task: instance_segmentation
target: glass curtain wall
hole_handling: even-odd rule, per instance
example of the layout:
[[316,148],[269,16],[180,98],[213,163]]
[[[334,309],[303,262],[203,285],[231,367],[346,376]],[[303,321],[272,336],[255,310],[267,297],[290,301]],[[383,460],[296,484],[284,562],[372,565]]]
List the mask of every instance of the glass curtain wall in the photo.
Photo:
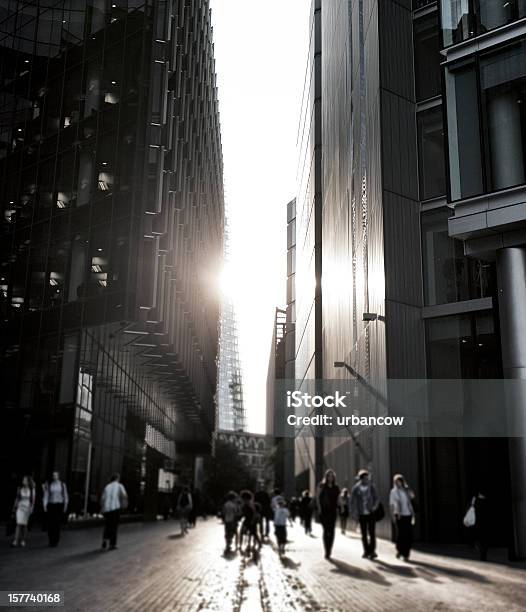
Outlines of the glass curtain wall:
[[448,115],[448,132],[451,187],[451,200],[457,200],[524,184],[526,179],[526,41],[523,40],[458,66],[451,66],[446,72],[446,80]]
[[526,0],[441,0],[442,29],[443,41],[445,47],[461,42],[517,20],[526,16]]

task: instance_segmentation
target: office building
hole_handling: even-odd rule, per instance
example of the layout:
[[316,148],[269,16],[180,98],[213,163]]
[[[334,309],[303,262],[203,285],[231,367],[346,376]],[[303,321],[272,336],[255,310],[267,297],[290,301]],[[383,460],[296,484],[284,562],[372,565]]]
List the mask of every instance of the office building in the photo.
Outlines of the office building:
[[[320,0],[313,2],[304,113],[299,126],[304,141],[297,204],[296,288],[296,378],[345,379],[348,370],[334,367],[334,362],[344,362],[381,392],[386,379],[465,379],[524,378],[526,325],[524,163],[524,64],[525,7],[523,2],[414,1]],[[461,541],[464,536],[460,520],[471,497],[484,485],[489,496],[499,499],[494,534],[495,544],[510,544],[516,554],[525,555],[524,494],[524,447],[503,438],[389,438],[379,430],[362,434],[359,447],[347,438],[303,439],[296,440],[296,482],[319,480],[324,467],[335,467],[340,484],[351,486],[358,468],[370,467],[385,502],[393,472],[403,472],[417,492],[420,504],[419,537],[434,541]],[[513,539],[508,535],[505,525],[513,524]],[[389,535],[387,523],[380,528]]]
[[130,495],[130,510],[155,515],[157,490],[164,472],[192,478],[194,456],[209,452],[215,417],[216,364],[219,299],[215,289],[223,251],[223,190],[221,145],[210,14],[207,0],[146,1],[116,0],[53,0],[38,3],[18,1],[3,2],[0,11],[0,200],[2,205],[0,354],[3,377],[0,414],[2,483],[28,472],[40,480],[57,468],[68,483],[72,496],[71,511],[79,513],[99,509],[96,501],[111,472],[119,471]]

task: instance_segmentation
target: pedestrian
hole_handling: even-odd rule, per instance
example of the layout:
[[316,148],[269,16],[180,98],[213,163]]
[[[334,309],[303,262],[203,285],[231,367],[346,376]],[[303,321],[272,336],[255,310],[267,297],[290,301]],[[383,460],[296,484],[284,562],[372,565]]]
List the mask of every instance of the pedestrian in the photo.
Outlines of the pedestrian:
[[334,542],[335,534],[335,527],[337,515],[338,499],[341,491],[336,483],[336,476],[334,471],[330,469],[326,471],[325,476],[320,485],[318,496],[318,504],[323,532],[323,540],[326,559],[330,559]]
[[395,474],[393,478],[393,487],[391,490],[389,499],[390,511],[395,523],[395,527],[397,558],[403,558],[405,562],[409,560],[412,541],[412,527],[415,515],[412,501],[414,498],[414,494],[408,486],[404,477],[402,474]]
[[110,482],[105,486],[101,499],[101,507],[105,522],[103,534],[102,548],[105,549],[109,546],[109,550],[113,550],[117,548],[117,534],[121,512],[128,507],[128,497],[125,488],[120,482],[120,473],[114,473],[111,478]]
[[239,507],[236,501],[237,496],[235,492],[231,491],[227,494],[222,510],[222,515],[225,531],[225,555],[231,551],[232,540],[236,537],[239,518],[240,518],[239,511]]
[[290,506],[291,524],[293,524],[300,513],[300,506],[299,501],[296,497],[292,497],[290,501]]
[[490,523],[491,523],[489,503],[486,493],[483,489],[479,490],[472,500],[472,504],[475,512],[475,522],[471,529],[473,533],[473,539],[474,545],[479,554],[480,561],[486,561],[490,538],[491,528]]
[[282,496],[282,492],[279,488],[275,488],[273,492],[273,495],[271,499],[271,509],[274,515],[274,513],[279,504],[280,500],[284,500],[285,499],[283,495]]
[[28,524],[31,514],[33,513],[35,501],[35,484],[31,476],[23,476],[21,485],[17,489],[16,495],[13,508],[13,512],[15,515],[16,525],[14,539],[11,546],[16,547],[18,546],[25,547],[27,534]]
[[197,518],[199,515],[201,507],[201,492],[199,488],[192,488],[191,493],[192,505],[191,509],[189,513],[188,521],[191,527],[195,527],[196,525]]
[[47,528],[49,545],[51,547],[56,547],[60,539],[60,531],[63,518],[67,511],[69,500],[67,488],[66,484],[60,478],[60,472],[54,471],[50,479],[43,484],[43,506]]
[[347,488],[343,488],[341,492],[340,496],[338,500],[338,511],[340,519],[341,533],[345,536],[349,511],[349,493]]
[[271,499],[270,496],[266,490],[264,484],[260,482],[258,490],[255,494],[255,502],[260,504],[261,508],[261,512],[263,524],[262,534],[264,538],[268,538],[270,530],[270,521],[272,518]]
[[301,520],[305,530],[305,535],[312,535],[312,518],[314,507],[314,501],[310,494],[309,490],[303,491],[300,503],[300,512]]
[[178,497],[176,506],[177,510],[177,514],[179,518],[181,523],[181,527],[182,535],[188,534],[188,522],[193,505],[192,498],[189,487],[188,486],[184,486]]
[[289,517],[289,511],[286,506],[285,500],[282,498],[277,501],[273,518],[276,541],[277,539],[278,552],[280,556],[284,554],[287,541],[287,521]]
[[254,500],[254,496],[252,492],[248,490],[243,490],[240,494],[241,501],[242,503],[241,508],[242,524],[241,522],[239,542],[240,549],[242,549],[245,536],[247,540],[246,552],[251,550],[252,539],[256,545],[262,546],[257,533],[258,519],[259,521],[258,514]]
[[363,551],[363,558],[375,559],[377,557],[376,550],[376,540],[375,533],[376,519],[375,512],[379,507],[379,498],[375,486],[371,481],[369,472],[365,469],[362,469],[358,472],[357,483],[352,487],[349,504],[351,517],[359,522],[362,537]]

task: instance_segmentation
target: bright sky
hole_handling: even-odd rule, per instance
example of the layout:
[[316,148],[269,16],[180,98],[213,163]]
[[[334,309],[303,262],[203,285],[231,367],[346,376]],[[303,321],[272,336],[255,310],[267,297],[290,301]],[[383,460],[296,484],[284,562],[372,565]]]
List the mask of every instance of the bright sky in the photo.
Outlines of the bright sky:
[[240,351],[243,370],[244,394],[249,431],[265,432],[266,382],[275,308],[285,304],[286,255],[286,205],[295,195],[297,155],[296,140],[307,58],[310,0],[211,0],[224,163],[226,204],[229,214],[231,259],[224,276],[225,287],[232,295],[238,318]]

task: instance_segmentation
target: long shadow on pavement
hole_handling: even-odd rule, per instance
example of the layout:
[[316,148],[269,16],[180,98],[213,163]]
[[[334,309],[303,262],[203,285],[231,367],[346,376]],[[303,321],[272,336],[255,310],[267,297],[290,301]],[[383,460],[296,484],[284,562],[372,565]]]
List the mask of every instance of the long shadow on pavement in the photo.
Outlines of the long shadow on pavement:
[[417,578],[415,577],[419,577],[412,567],[396,565],[393,565],[376,558],[374,562],[376,566],[380,566],[384,571],[406,577]]
[[341,573],[357,579],[367,580],[385,586],[389,586],[391,583],[383,576],[377,572],[371,571],[365,571],[340,560],[334,559],[329,560],[335,567],[330,571],[336,573]]
[[482,574],[470,570],[443,566],[421,561],[412,561],[411,563],[417,568],[423,568],[434,571],[439,574],[444,574],[459,579],[469,580],[486,583],[493,582]]

